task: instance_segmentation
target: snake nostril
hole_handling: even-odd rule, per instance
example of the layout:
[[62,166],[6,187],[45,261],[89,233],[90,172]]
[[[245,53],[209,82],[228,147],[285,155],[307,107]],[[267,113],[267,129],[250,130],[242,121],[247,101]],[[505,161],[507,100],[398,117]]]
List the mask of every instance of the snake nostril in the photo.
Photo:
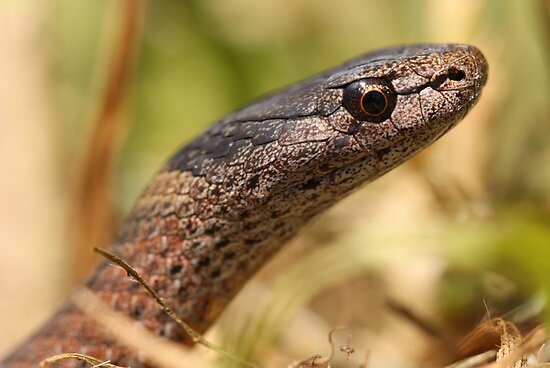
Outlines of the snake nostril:
[[464,71],[453,67],[451,69],[450,67],[447,73],[448,78],[453,81],[460,81],[465,79],[466,77],[466,75]]

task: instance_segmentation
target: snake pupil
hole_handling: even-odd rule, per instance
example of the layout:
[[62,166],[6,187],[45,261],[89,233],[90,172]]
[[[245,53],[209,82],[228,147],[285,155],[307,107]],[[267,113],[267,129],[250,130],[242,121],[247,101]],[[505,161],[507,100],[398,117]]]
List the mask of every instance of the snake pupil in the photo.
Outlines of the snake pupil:
[[397,101],[397,96],[391,84],[386,80],[375,78],[367,78],[355,81],[344,88],[342,104],[355,119],[372,123],[380,123],[388,119],[396,105]]
[[386,108],[387,100],[383,93],[377,90],[371,90],[364,95],[362,99],[362,107],[368,114],[376,116],[381,114]]

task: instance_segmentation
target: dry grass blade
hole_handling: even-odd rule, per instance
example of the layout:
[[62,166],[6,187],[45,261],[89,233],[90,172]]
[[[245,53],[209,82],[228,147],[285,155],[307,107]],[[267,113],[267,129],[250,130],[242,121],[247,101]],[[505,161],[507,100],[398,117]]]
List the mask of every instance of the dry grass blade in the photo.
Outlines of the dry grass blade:
[[460,356],[465,357],[480,354],[486,351],[491,350],[498,346],[500,346],[502,342],[502,338],[504,334],[511,334],[518,337],[520,334],[516,327],[511,322],[503,320],[502,318],[492,318],[481,323],[472,330],[459,344],[458,349]]
[[188,335],[192,338],[194,342],[202,345],[210,349],[227,358],[249,367],[258,368],[255,364],[244,360],[227,352],[221,348],[209,342],[200,334],[193,329],[186,323],[169,307],[165,304],[163,298],[140,276],[138,272],[127,263],[119,257],[101,248],[94,248],[94,250],[112,262],[121,267],[128,273],[128,275],[136,280],[144,287],[148,294],[152,296],[157,302],[164,313],[165,313],[183,328]]
[[541,367],[545,366],[544,360],[538,354],[546,342],[548,338],[546,331],[542,325],[534,329],[524,338],[519,329],[512,322],[499,318],[492,318],[480,324],[469,334],[464,339],[459,346],[459,351],[462,356],[467,356],[469,357],[448,367],[449,368],[458,368],[481,367],[487,368],[524,367],[530,366],[537,367]]
[[480,367],[483,365],[495,360],[497,354],[497,350],[490,350],[474,356],[472,356],[467,358],[446,367],[447,368],[471,368]]
[[[91,139],[77,184],[75,205],[76,237],[74,244],[79,244],[80,251],[75,252],[81,255],[91,254],[86,251],[93,245],[110,243],[114,231],[112,187],[114,170],[124,138],[126,127],[124,111],[130,85],[133,78],[142,32],[147,4],[147,0],[125,0],[119,2],[119,22],[116,35],[110,36],[109,40],[114,39],[105,73],[103,91],[97,102],[93,118]],[[73,261],[74,267],[73,271],[77,279],[82,279],[88,274],[90,262],[87,256],[78,256]]]
[[514,366],[514,363],[522,359],[525,354],[535,352],[539,350],[546,342],[548,340],[548,336],[546,330],[541,326],[532,331],[523,341],[517,349],[502,359],[493,363],[482,366],[485,368],[503,368],[510,367]]
[[61,354],[53,356],[42,361],[38,364],[41,366],[58,362],[62,360],[74,359],[86,362],[88,364],[94,368],[104,367],[111,368],[123,368],[112,364],[107,361],[102,361],[92,357],[86,355],[75,353],[67,353],[65,354]]

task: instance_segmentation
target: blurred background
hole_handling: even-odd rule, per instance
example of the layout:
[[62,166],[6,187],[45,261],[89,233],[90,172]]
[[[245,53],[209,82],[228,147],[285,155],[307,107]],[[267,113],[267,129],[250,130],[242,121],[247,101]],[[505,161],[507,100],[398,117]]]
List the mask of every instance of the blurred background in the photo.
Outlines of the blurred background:
[[[92,246],[105,246],[150,177],[181,144],[188,142],[208,125],[262,93],[290,84],[366,51],[388,45],[425,42],[457,42],[477,45],[487,57],[490,67],[489,80],[479,103],[459,126],[417,157],[334,207],[283,250],[239,296],[206,337],[262,367],[280,367],[328,351],[327,335],[334,326],[347,326],[355,353],[348,357],[337,351],[333,367],[441,367],[467,354],[462,339],[486,318],[504,316],[526,331],[543,320],[545,295],[550,289],[550,1],[480,0],[371,1],[363,0],[157,0],[148,2],[135,0],[0,0],[0,355],[6,353],[44,321],[93,266]],[[231,361],[220,362],[214,353],[193,349],[202,366],[235,366]],[[336,347],[347,344],[348,332],[338,332]]]

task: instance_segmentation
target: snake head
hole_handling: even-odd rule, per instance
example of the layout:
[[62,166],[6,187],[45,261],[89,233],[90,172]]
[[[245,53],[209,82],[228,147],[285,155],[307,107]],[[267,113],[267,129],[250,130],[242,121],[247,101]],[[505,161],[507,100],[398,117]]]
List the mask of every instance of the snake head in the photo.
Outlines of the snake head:
[[481,90],[487,79],[487,62],[479,50],[471,45],[417,45],[384,49],[359,57],[310,79],[263,98],[227,116],[174,156],[168,163],[168,170],[189,171],[195,176],[204,176],[210,183],[233,187],[232,191],[262,198],[271,197],[276,193],[287,193],[302,185],[337,192],[348,190],[382,175],[437,139],[460,121],[479,98]]
[[440,137],[462,119],[478,99],[487,79],[487,62],[479,50],[473,46],[461,45],[416,45],[414,46],[384,49],[348,62],[342,70],[327,77],[326,88],[337,90],[341,95],[341,106],[329,115],[331,123],[340,132],[350,134],[357,143],[366,151],[372,154],[383,153],[394,147],[414,153]]

